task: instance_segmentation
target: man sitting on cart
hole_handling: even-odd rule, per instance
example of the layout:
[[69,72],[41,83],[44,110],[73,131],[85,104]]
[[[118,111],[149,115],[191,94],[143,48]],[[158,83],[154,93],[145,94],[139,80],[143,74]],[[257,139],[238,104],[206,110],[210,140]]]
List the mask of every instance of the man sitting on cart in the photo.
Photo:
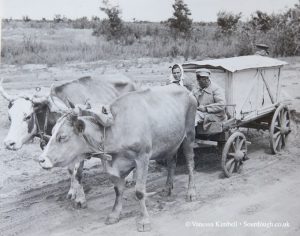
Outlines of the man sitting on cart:
[[197,85],[192,91],[197,100],[198,105],[197,110],[195,122],[195,126],[203,125],[203,130],[207,130],[212,122],[221,122],[226,120],[227,118],[225,110],[225,97],[223,92],[218,86],[211,82],[210,78],[211,74],[211,71],[205,68],[196,70]]

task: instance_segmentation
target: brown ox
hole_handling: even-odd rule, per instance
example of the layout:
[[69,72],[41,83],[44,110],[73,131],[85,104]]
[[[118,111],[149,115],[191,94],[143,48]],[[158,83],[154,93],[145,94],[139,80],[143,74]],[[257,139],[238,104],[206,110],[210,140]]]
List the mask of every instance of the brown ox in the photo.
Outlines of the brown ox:
[[107,162],[107,171],[110,175],[115,187],[116,197],[112,212],[108,217],[106,223],[110,224],[118,222],[122,207],[122,197],[124,189],[124,179],[136,166],[136,195],[141,205],[142,218],[137,221],[138,231],[145,231],[150,230],[150,222],[145,203],[148,166],[150,159],[155,159],[163,157],[167,159],[168,165],[167,189],[170,193],[173,186],[173,177],[176,163],[174,157],[181,143],[189,172],[189,180],[187,198],[192,201],[195,197],[195,189],[193,177],[194,157],[193,146],[195,134],[194,123],[197,104],[195,98],[184,88],[175,84],[153,88],[142,91],[130,93],[120,97],[108,107],[99,112],[85,110],[78,116],[71,114],[67,114],[58,121],[53,130],[53,134],[39,160],[42,167],[46,169],[66,166],[73,162],[79,162],[78,158],[86,154],[100,153]]

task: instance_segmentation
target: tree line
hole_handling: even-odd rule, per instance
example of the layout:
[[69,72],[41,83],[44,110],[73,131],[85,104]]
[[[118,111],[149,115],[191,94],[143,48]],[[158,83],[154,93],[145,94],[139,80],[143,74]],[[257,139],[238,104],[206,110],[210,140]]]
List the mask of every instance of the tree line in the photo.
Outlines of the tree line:
[[[249,54],[253,53],[253,46],[257,43],[271,43],[273,47],[271,51],[276,56],[300,55],[300,1],[291,8],[282,13],[274,14],[268,14],[259,10],[253,13],[248,21],[244,22],[241,21],[242,13],[235,14],[231,12],[221,11],[217,14],[217,26],[216,37],[229,37],[235,34],[240,44],[239,55]],[[169,29],[170,34],[174,39],[181,38],[188,40],[192,40],[195,36],[195,32],[196,28],[191,17],[191,12],[187,4],[182,0],[175,0],[172,6],[173,10],[173,16],[161,23]],[[124,25],[124,23],[120,16],[122,10],[117,6],[111,6],[108,0],[103,0],[103,6],[99,9],[104,12],[108,18],[102,21],[94,31],[93,35],[104,35],[109,40],[115,40],[119,41],[123,37],[127,37],[128,34],[132,34],[132,30]]]

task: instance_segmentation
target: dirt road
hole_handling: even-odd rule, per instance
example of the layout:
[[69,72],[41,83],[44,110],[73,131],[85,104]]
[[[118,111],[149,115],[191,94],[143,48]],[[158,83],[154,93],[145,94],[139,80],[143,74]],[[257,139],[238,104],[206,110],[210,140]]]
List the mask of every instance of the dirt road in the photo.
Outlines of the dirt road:
[[[245,134],[252,143],[249,148],[249,159],[245,164],[243,173],[228,179],[223,176],[220,165],[220,161],[213,150],[196,151],[196,174],[197,200],[191,203],[185,201],[185,193],[187,189],[187,172],[185,167],[177,167],[173,197],[166,198],[160,195],[166,179],[166,172],[164,168],[151,162],[147,188],[148,192],[158,192],[147,199],[147,204],[152,222],[152,231],[143,235],[279,235],[300,235],[300,206],[299,202],[300,192],[300,157],[299,127],[294,123],[288,150],[276,155],[271,155],[269,151],[268,134],[255,131]],[[134,188],[126,188],[123,211],[119,224],[106,226],[104,222],[112,207],[114,199],[114,191],[112,185],[102,170],[101,163],[97,160],[86,161],[83,184],[85,189],[88,205],[87,209],[75,209],[69,200],[65,199],[70,184],[67,171],[63,169],[54,169],[50,171],[42,170],[36,161],[38,156],[41,152],[36,141],[24,146],[22,150],[16,152],[5,150],[1,143],[0,152],[0,235],[65,235],[141,235],[136,231],[135,220],[139,212],[138,202],[134,199]],[[108,68],[103,71],[105,67],[94,64],[78,64],[73,66],[56,68],[49,68],[35,65],[24,67],[2,67],[1,71],[6,80],[5,86],[10,93],[18,93],[22,91],[31,91],[36,86],[48,86],[53,82],[72,79],[88,74],[107,73],[124,73],[130,77],[146,78],[146,80],[158,82],[167,77],[167,63],[144,65],[142,69],[138,67],[124,68]],[[284,85],[290,91],[294,91],[298,84],[299,79],[298,74],[300,67],[293,64],[285,69],[287,75]],[[0,140],[4,140],[9,124],[7,117],[7,103],[0,97]],[[298,106],[297,94],[290,92]]]

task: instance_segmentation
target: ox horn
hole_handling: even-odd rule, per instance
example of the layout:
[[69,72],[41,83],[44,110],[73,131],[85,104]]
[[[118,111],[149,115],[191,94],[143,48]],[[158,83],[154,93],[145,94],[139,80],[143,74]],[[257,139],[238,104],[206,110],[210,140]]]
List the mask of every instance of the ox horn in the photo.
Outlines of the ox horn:
[[53,83],[50,88],[50,95],[48,96],[49,100],[49,103],[50,111],[54,112],[63,113],[69,112],[71,110],[60,98],[56,96],[55,89],[55,87]]
[[15,100],[15,98],[11,96],[9,96],[7,92],[6,93],[2,85],[4,79],[2,78],[0,82],[0,93],[3,97],[5,99],[9,101],[9,102],[13,102],[11,101]]
[[49,98],[50,99],[49,102],[50,111],[54,112],[63,113],[71,111],[73,109],[68,108],[61,99],[56,96],[50,95]]
[[110,110],[110,107],[105,105],[100,108],[102,109],[101,111],[94,109],[82,110],[82,115],[86,115],[93,116],[99,123],[105,127],[107,127],[111,126],[114,122],[114,118]]

